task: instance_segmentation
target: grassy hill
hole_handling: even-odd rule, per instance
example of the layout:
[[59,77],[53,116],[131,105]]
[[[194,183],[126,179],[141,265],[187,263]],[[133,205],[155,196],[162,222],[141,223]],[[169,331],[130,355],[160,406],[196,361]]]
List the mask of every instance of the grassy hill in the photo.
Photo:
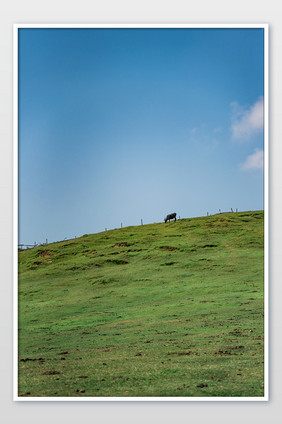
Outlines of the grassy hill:
[[264,352],[263,316],[264,312],[263,292],[264,288],[263,211],[232,213],[119,229],[81,237],[65,242],[55,243],[19,252],[19,396],[139,396],[263,396]]

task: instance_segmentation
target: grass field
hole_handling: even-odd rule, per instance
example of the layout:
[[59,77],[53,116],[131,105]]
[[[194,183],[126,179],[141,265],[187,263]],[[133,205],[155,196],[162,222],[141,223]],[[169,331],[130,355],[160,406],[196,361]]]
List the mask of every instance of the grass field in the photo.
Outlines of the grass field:
[[143,397],[190,396],[195,397],[264,396],[264,215],[262,211],[240,213],[233,213],[118,229],[81,237],[69,241],[50,244],[19,252],[19,292],[18,296],[19,328],[18,347],[19,351],[18,396],[40,396]]

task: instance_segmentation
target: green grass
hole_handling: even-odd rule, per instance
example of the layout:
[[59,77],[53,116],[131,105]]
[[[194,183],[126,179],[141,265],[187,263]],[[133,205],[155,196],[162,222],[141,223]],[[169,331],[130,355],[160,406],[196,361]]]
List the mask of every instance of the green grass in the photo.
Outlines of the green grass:
[[84,396],[99,397],[190,396],[195,397],[264,396],[264,288],[263,211],[234,213],[126,228],[85,236],[64,242],[55,243],[19,252],[19,385],[18,390],[19,396]]

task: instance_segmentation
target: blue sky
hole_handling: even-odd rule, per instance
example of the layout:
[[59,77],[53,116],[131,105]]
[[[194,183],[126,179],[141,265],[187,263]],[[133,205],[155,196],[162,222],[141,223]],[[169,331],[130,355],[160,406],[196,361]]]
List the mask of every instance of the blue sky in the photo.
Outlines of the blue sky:
[[55,241],[123,226],[144,224],[163,221],[166,214],[175,212],[182,218],[207,215],[221,211],[263,209],[263,143],[264,52],[263,29],[24,29],[19,29],[19,242],[26,244]]

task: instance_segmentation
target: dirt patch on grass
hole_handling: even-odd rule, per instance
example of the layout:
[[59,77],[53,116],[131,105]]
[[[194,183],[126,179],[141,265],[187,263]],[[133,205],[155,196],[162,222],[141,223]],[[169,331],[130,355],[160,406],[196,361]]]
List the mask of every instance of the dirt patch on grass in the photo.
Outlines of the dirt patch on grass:
[[131,245],[127,242],[119,242],[112,246],[112,247],[116,248],[123,247],[127,247]]
[[30,269],[36,269],[37,266],[44,265],[52,263],[52,260],[51,259],[47,259],[43,258],[45,259],[41,261],[34,261],[33,264],[35,266],[31,266]]
[[34,261],[33,264],[34,265],[38,266],[43,264],[43,262],[38,261]]
[[160,246],[159,249],[167,251],[179,251],[180,249],[175,247],[167,246]]
[[71,246],[75,243],[66,243],[57,247],[62,248],[64,248],[70,246]]
[[37,255],[39,257],[49,257],[51,252],[49,251],[51,250],[41,250],[43,251],[39,251]]

